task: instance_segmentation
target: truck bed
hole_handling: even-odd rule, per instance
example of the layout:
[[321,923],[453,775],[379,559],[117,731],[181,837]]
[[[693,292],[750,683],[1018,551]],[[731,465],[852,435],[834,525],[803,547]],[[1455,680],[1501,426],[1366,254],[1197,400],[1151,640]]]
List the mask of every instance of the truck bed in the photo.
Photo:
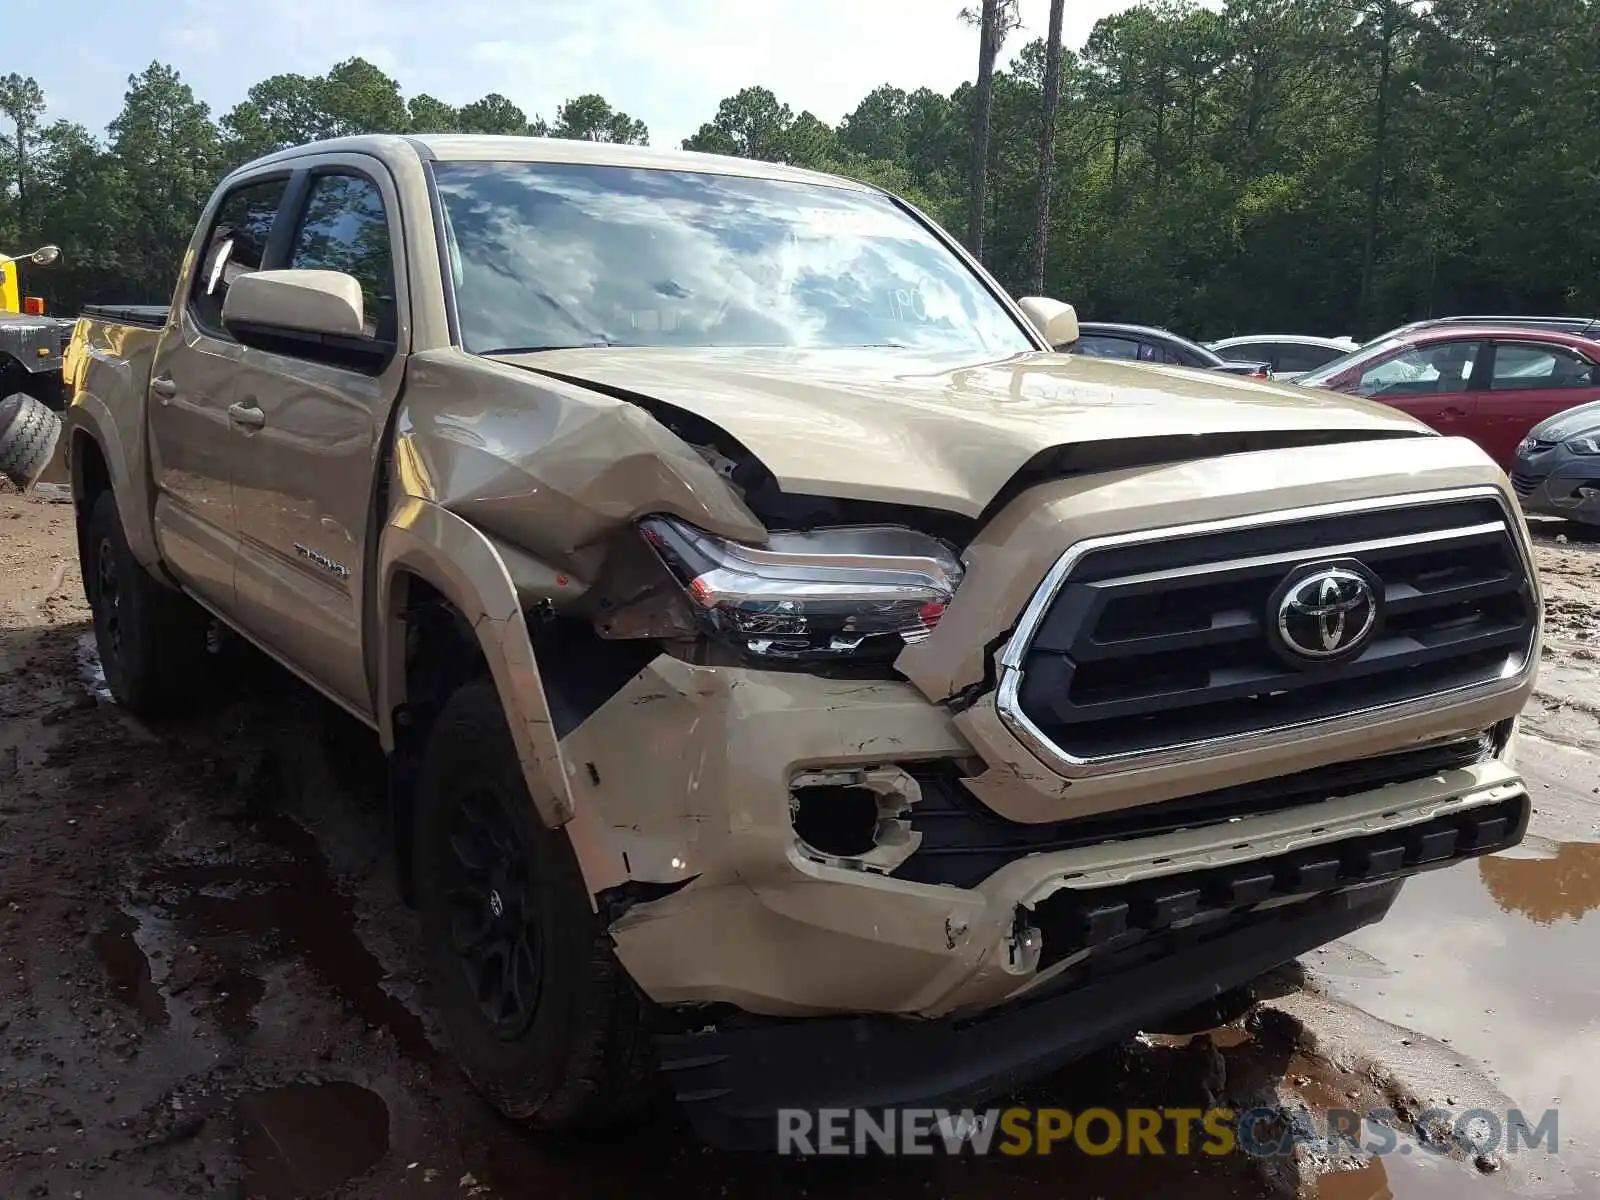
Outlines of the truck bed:
[[83,316],[121,324],[160,329],[165,326],[170,310],[170,305],[84,305],[80,311]]

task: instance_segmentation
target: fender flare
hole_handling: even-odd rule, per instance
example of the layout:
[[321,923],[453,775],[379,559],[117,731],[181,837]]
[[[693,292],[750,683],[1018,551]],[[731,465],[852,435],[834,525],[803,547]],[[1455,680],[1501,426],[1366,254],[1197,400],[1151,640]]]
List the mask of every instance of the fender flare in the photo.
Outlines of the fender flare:
[[554,729],[530,636],[512,578],[494,543],[466,520],[427,500],[408,495],[398,500],[380,535],[376,571],[379,580],[376,714],[382,748],[391,756],[395,748],[394,711],[405,695],[406,629],[403,612],[406,594],[397,577],[408,572],[440,592],[470,623],[501,701],[529,793],[541,819],[551,828],[565,826],[593,905],[595,894],[630,878],[624,858],[610,844],[591,806],[576,806],[566,765]]
[[378,655],[378,713],[380,737],[387,752],[394,748],[394,712],[405,696],[405,634],[403,610],[406,597],[397,577],[407,571],[435,588],[457,609],[471,626],[501,700],[533,800],[546,824],[554,828],[572,819],[574,806],[532,645],[514,585],[506,565],[491,541],[471,524],[439,506],[414,497],[404,497],[397,504],[381,534],[378,557],[382,643]]
[[149,466],[143,437],[125,443],[117,421],[106,403],[93,393],[79,391],[62,415],[63,429],[56,453],[65,457],[75,505],[81,510],[86,499],[81,465],[86,443],[94,442],[105,464],[130,551],[141,566],[162,582],[168,581],[155,532],[152,506],[140,481],[148,479]]

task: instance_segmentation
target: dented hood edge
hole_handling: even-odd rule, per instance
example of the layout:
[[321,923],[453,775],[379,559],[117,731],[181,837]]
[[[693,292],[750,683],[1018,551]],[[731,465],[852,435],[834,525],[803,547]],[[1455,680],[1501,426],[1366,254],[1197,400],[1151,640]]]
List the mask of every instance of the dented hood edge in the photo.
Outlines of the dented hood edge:
[[709,422],[740,443],[787,493],[902,504],[979,517],[1018,474],[1070,448],[1074,461],[1056,464],[1053,473],[1178,461],[1234,452],[1357,440],[1433,436],[1432,431],[1397,410],[1329,393],[1265,384],[1216,373],[1041,353],[972,364],[893,351],[713,351],[612,347],[509,355],[500,360],[553,382],[586,388],[655,411],[665,405]]

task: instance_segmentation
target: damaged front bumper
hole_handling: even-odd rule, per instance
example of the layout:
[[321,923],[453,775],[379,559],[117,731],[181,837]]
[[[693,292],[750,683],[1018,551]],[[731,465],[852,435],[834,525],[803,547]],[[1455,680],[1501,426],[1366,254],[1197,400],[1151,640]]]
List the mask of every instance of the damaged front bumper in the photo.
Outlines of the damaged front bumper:
[[1384,918],[1401,888],[1397,880],[1342,890],[1273,911],[1210,937],[1174,937],[1155,940],[1129,962],[1091,979],[1060,979],[1039,996],[968,1020],[911,1021],[882,1016],[835,1017],[793,1022],[769,1021],[690,1032],[661,1038],[662,1067],[700,1139],[727,1149],[772,1150],[781,1110],[932,1108],[965,1108],[985,1103],[1179,1012],[1209,1000],[1301,954]]
[[[1019,858],[971,888],[919,884],[821,862],[803,848],[719,883],[702,876],[667,898],[635,907],[612,927],[619,954],[646,990],[659,999],[733,1001],[741,1011],[691,1004],[660,1043],[663,1070],[701,1139],[728,1148],[771,1149],[781,1110],[969,1106],[984,1102],[1251,980],[1259,974],[1384,917],[1407,876],[1515,845],[1524,835],[1532,806],[1517,774],[1502,761],[1489,759],[1408,782],[1222,824]],[[815,1012],[831,1002],[837,1014],[799,1020],[755,1013],[787,1011],[798,996]]]
[[1531,808],[1520,785],[1506,780],[1432,807],[1436,817],[1394,828],[1385,812],[1367,823],[1380,831],[1227,866],[1187,870],[1150,888],[1109,883],[1077,895],[1058,889],[1033,911],[1049,929],[1077,946],[1028,997],[971,1016],[917,1021],[881,1016],[834,1017],[805,1021],[743,1020],[663,1038],[663,1068],[702,1139],[728,1147],[770,1148],[779,1110],[968,1106],[1002,1095],[1083,1055],[1217,996],[1296,956],[1384,918],[1406,875],[1502,848],[1521,840]]
[[[657,898],[612,903],[607,910],[618,955],[644,993],[667,1006],[724,1005],[772,1018],[873,1012],[926,1018],[978,1012],[1017,1000],[1071,970],[1102,942],[1385,879],[1520,837],[1520,817],[1450,839],[1421,830],[1459,830],[1506,805],[1524,804],[1521,780],[1486,734],[1461,735],[1364,760],[1361,770],[1295,782],[1292,778],[1185,800],[1179,812],[1152,805],[1110,818],[1125,827],[1089,826],[1086,837],[1001,848],[974,880],[964,873],[980,838],[951,829],[952,797],[936,791],[939,771],[952,781],[972,755],[947,713],[904,684],[696,666],[662,655],[562,743],[583,804],[603,814],[635,883]],[[796,783],[854,771],[864,780],[899,779],[875,843],[856,855],[820,851],[797,834]],[[964,799],[966,821],[996,823],[999,818]],[[664,811],[655,798],[684,796],[682,810]],[[638,751],[625,757],[615,751],[625,741]],[[1197,801],[1214,805],[1203,824]]]

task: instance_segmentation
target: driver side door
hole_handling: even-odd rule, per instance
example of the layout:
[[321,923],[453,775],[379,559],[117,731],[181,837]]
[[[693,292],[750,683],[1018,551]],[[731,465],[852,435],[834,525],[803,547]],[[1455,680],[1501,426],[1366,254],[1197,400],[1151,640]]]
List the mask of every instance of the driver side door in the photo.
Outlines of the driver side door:
[[1476,402],[1475,381],[1486,354],[1486,343],[1475,339],[1434,341],[1423,345],[1404,348],[1365,366],[1355,380],[1343,390],[1402,410],[1445,436],[1470,436],[1474,428]]
[[249,344],[241,354],[234,400],[252,422],[238,452],[235,489],[240,541],[236,579],[237,611],[245,632],[365,719],[372,719],[372,689],[365,654],[362,617],[370,586],[368,577],[378,452],[401,386],[410,327],[398,194],[383,163],[360,154],[329,154],[310,161],[292,189],[283,257],[286,268],[336,270],[355,277],[363,294],[364,333],[343,343]]

